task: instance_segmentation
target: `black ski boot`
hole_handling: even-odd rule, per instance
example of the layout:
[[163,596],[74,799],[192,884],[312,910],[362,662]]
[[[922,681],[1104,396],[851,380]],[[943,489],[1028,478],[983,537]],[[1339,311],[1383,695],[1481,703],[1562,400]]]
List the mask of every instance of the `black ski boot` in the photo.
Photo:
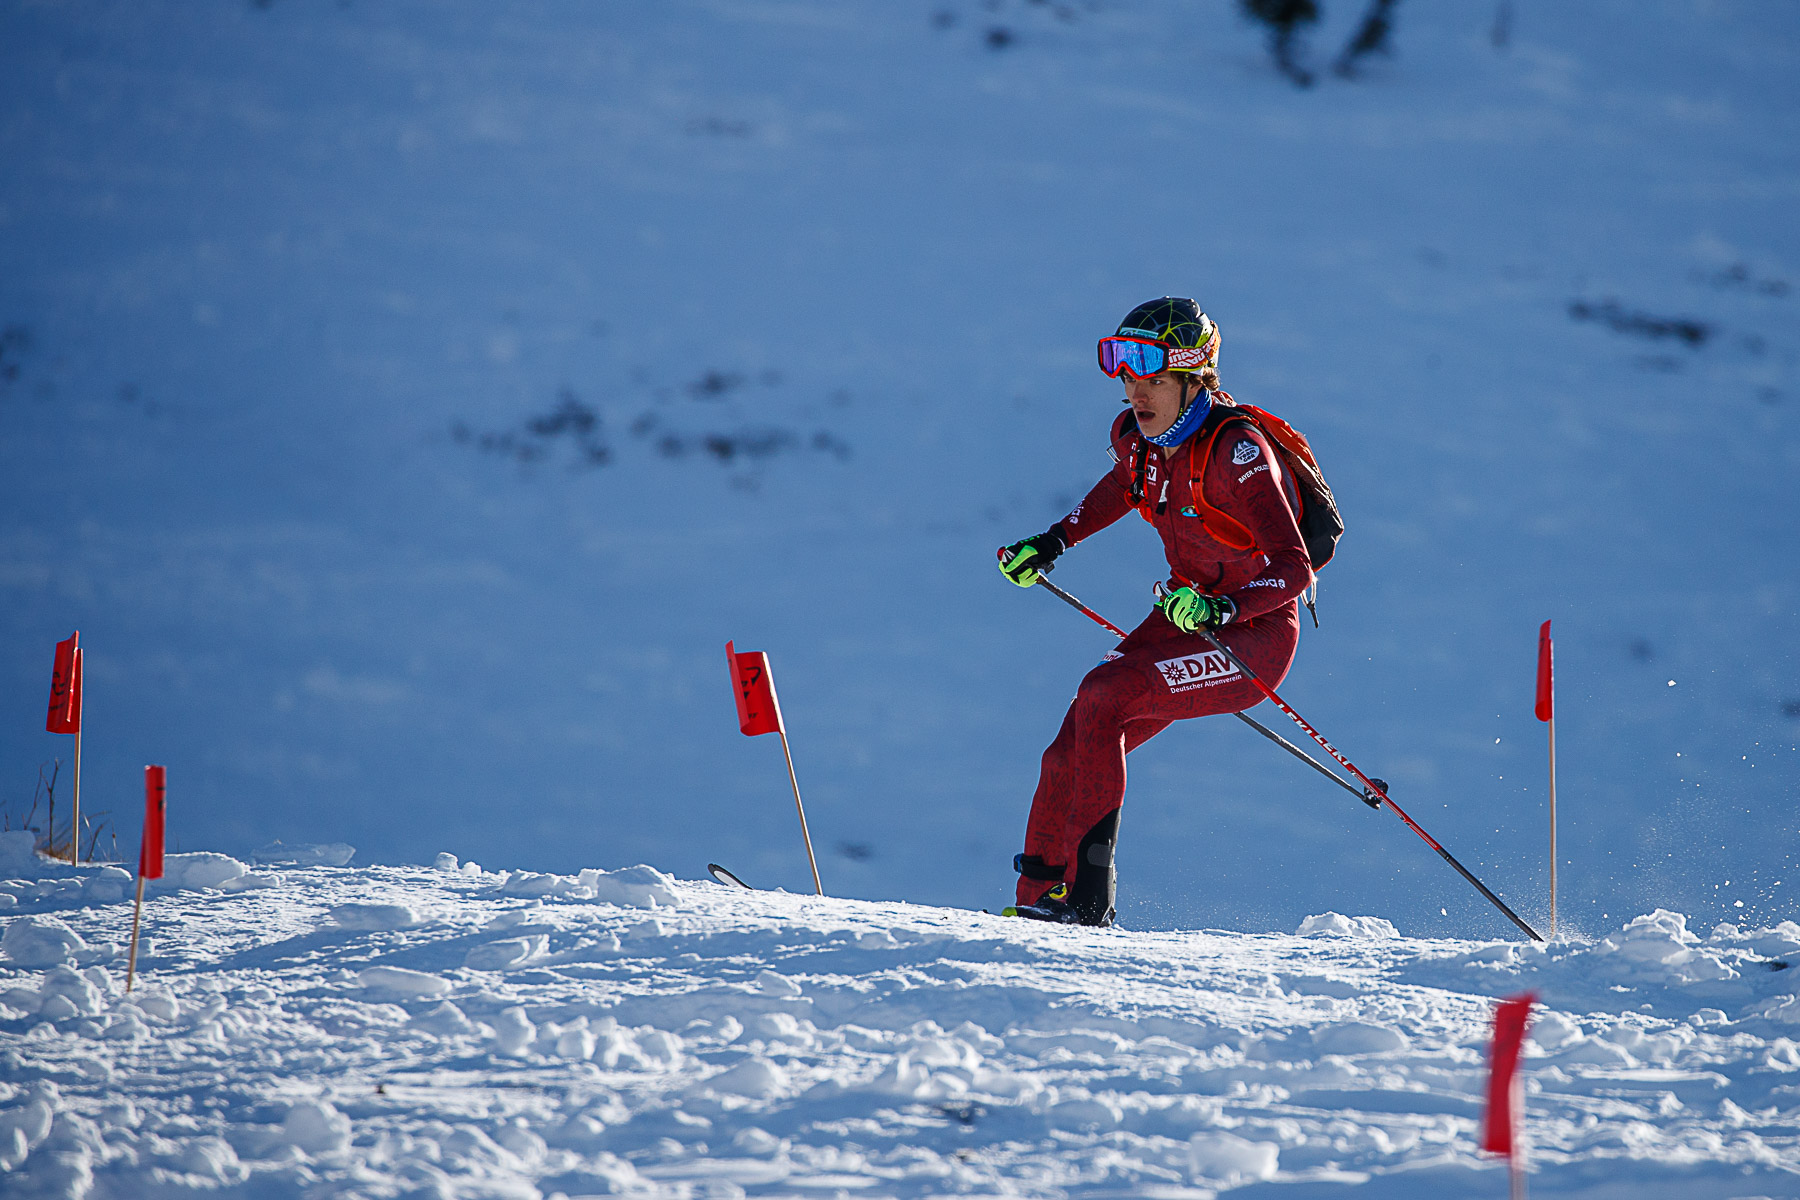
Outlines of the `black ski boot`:
[[1100,820],[1083,838],[1077,848],[1077,870],[1073,886],[1063,882],[1065,867],[1047,864],[1038,856],[1016,855],[1014,869],[1027,878],[1059,881],[1034,904],[1007,906],[1002,914],[1054,922],[1102,927],[1112,926],[1115,916],[1116,870],[1113,858],[1120,810],[1115,809]]
[[1116,809],[1100,820],[1084,837],[1077,848],[1077,873],[1068,898],[1081,924],[1109,928],[1115,919],[1116,871],[1114,855],[1120,810]]
[[1002,909],[1002,915],[1019,917],[1048,922],[1070,924],[1080,924],[1080,917],[1073,906],[1066,901],[1068,890],[1066,883],[1058,883],[1034,904],[1008,906]]

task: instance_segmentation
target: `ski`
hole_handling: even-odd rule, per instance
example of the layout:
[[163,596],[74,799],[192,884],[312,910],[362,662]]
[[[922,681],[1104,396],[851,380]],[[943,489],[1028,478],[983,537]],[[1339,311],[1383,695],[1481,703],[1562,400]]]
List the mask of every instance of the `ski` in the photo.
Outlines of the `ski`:
[[1078,920],[1073,910],[1056,910],[1036,905],[1010,905],[1001,909],[1001,916],[1017,917],[1052,923],[1077,924]]
[[728,869],[716,863],[709,863],[706,868],[716,881],[727,886],[733,886],[747,890],[756,890]]

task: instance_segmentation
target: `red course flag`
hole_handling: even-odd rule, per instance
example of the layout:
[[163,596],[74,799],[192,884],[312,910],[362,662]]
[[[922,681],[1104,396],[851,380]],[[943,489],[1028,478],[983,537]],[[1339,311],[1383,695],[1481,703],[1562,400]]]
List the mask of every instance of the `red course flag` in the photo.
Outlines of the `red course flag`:
[[1547,722],[1553,719],[1554,712],[1553,645],[1550,633],[1551,622],[1547,619],[1540,628],[1538,656],[1536,700],[1535,714],[1538,720]]
[[145,766],[146,805],[138,873],[141,879],[160,879],[163,875],[166,787],[166,770],[162,765]]
[[781,731],[781,718],[766,654],[762,652],[735,652],[734,643],[727,641],[727,655],[736,699],[741,731],[749,737]]
[[79,632],[77,631],[68,639],[57,643],[53,666],[52,686],[49,703],[46,728],[49,733],[74,734],[80,732],[81,712],[81,651],[79,647]]
[[1516,1080],[1516,1071],[1523,1037],[1531,1008],[1536,998],[1531,992],[1503,1000],[1496,1010],[1485,1128],[1481,1149],[1512,1157],[1515,1147],[1515,1128],[1522,1116],[1522,1096]]

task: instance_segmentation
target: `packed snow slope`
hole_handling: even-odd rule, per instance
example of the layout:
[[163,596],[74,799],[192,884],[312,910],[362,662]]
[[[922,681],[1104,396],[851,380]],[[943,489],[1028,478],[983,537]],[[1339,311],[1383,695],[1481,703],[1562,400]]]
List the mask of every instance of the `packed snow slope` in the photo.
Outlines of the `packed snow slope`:
[[10,1198],[311,1197],[770,1196],[1319,1197],[1347,1195],[1442,1200],[1505,1195],[1504,1168],[1477,1152],[1494,997],[1532,988],[1542,996],[1523,1062],[1532,1195],[1641,1200],[1719,1200],[1800,1196],[1799,971],[1770,969],[1800,953],[1800,926],[1696,932],[1667,910],[1619,923],[1602,941],[1543,945],[1402,937],[1385,919],[1316,914],[1288,933],[1094,931],[912,904],[815,898],[672,880],[647,866],[557,874],[488,871],[445,854],[434,868],[247,865],[218,854],[184,854],[150,890],[135,987],[124,994],[130,881],[115,868],[54,869],[0,883],[0,1191]]
[[[427,862],[440,848],[547,871],[644,861],[690,876],[712,857],[772,885],[808,887],[777,746],[737,735],[721,651],[726,640],[771,653],[830,893],[980,907],[1005,898],[1041,751],[1107,636],[1048,597],[1001,581],[993,548],[1045,528],[1099,475],[1119,390],[1094,369],[1093,341],[1146,296],[1196,295],[1222,326],[1224,385],[1312,435],[1351,524],[1284,693],[1529,919],[1547,923],[1544,731],[1530,716],[1536,625],[1557,621],[1563,918],[1597,931],[1656,908],[1767,925],[1791,915],[1800,708],[1792,518],[1800,341],[1800,8],[1639,0],[1400,5],[1390,48],[1347,80],[1326,70],[1366,6],[1333,0],[1301,52],[1320,80],[1300,90],[1274,70],[1264,35],[1226,2],[762,0],[608,4],[155,0],[59,5],[0,0],[0,801],[15,829],[63,739],[40,733],[52,642],[79,627],[88,650],[84,787],[103,850],[134,851],[140,764],[168,765],[172,845],[246,855],[269,842],[351,840],[376,862]],[[1503,936],[1510,927],[1390,817],[1373,815],[1230,720],[1179,726],[1134,755],[1121,852],[1127,924],[1289,930],[1326,909],[1387,913],[1418,935]],[[1120,624],[1138,621],[1163,564],[1150,532],[1130,520],[1065,558],[1058,581]]]

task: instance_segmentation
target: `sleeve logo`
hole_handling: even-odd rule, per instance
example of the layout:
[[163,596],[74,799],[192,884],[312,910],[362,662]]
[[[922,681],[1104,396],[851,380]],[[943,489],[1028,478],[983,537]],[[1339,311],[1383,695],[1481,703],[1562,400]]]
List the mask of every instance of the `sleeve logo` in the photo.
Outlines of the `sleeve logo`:
[[1253,461],[1260,456],[1260,448],[1253,442],[1246,439],[1238,442],[1235,446],[1232,453],[1232,460],[1236,465],[1243,466]]

